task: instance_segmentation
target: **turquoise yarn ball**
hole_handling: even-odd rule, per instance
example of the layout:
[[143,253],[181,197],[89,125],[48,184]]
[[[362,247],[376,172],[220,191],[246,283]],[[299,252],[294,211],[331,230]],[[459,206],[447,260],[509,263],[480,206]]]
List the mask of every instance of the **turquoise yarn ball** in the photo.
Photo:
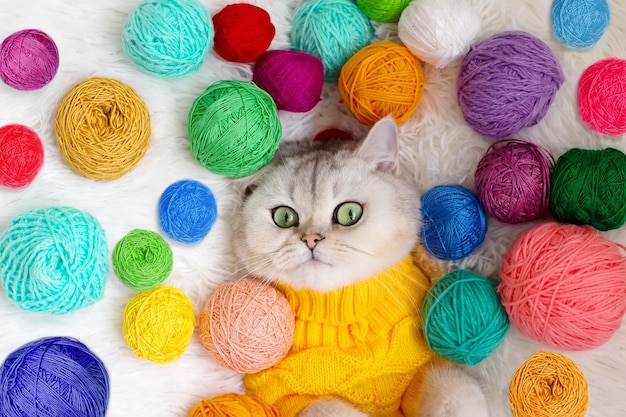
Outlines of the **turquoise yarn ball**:
[[609,5],[607,0],[554,0],[551,11],[552,29],[554,34],[557,39],[565,45],[573,48],[584,49],[590,48],[596,45],[602,37],[608,28],[610,20],[610,12]]
[[208,51],[213,47],[214,28],[209,14],[205,7],[197,0],[145,0],[132,11],[125,24],[122,36],[122,45],[125,53],[135,65],[152,74],[164,78],[181,78],[197,72],[205,61]]
[[468,270],[455,270],[442,277],[433,285],[422,306],[422,319],[427,342],[432,351],[443,358],[459,363],[474,366],[493,353],[503,340],[509,328],[509,320],[496,289],[495,283],[480,275]]
[[374,30],[370,21],[352,0],[308,0],[301,4],[293,17],[291,39],[292,45],[295,50],[313,55],[321,60],[324,66],[325,81],[337,81],[342,67],[354,54],[370,43],[374,36]]
[[108,247],[103,230],[95,218],[90,215],[68,207],[51,207],[53,208],[31,210],[18,216],[11,221],[0,237],[0,279],[7,297],[20,308],[29,311],[56,314],[65,314],[90,305],[102,298],[107,279],[108,265]]

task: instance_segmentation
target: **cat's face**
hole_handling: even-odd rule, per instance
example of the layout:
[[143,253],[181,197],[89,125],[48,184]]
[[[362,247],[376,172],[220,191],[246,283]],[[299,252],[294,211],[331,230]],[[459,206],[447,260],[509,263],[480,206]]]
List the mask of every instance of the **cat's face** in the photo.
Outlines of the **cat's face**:
[[[395,140],[395,124],[392,139],[372,136],[389,134],[384,129],[374,128],[358,150],[314,150],[278,160],[266,168],[252,192],[243,203],[234,234],[234,246],[240,264],[252,275],[271,281],[279,281],[295,287],[327,291],[355,283],[387,268],[404,258],[415,245],[418,233],[419,197],[412,187],[401,181],[392,172],[396,164],[395,144],[390,148],[385,144],[381,147],[369,141],[380,140]],[[381,154],[381,149],[388,151],[391,155]]]

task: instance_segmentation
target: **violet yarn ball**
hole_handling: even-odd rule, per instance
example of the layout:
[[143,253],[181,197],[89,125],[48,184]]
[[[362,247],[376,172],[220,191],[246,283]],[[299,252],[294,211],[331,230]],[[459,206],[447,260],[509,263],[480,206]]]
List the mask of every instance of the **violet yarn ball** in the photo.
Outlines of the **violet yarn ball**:
[[503,223],[516,224],[546,217],[549,213],[551,174],[555,162],[553,157],[545,148],[530,142],[514,139],[500,140],[491,145],[478,164],[475,174],[476,195],[485,211]]
[[324,67],[321,61],[317,57],[303,52],[283,50],[272,50],[264,53],[257,61],[254,67],[252,81],[259,87],[267,92],[274,100],[278,109],[293,112],[306,112],[312,110],[320,100],[324,83]]
[[461,65],[457,82],[457,100],[466,121],[477,133],[490,137],[503,138],[540,122],[546,114],[564,80],[564,76],[557,60],[550,48],[541,40],[525,32],[519,31],[510,31],[497,34],[471,48]]
[[0,46],[0,78],[8,85],[18,90],[27,91],[39,89],[48,84],[56,75],[59,65],[59,54],[56,44],[45,32],[34,29],[26,29],[14,33],[6,38]]

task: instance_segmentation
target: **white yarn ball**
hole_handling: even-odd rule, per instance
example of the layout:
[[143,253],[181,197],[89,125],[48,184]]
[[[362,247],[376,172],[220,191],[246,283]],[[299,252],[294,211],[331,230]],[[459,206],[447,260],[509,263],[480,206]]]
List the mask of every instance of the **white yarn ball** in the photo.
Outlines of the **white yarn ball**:
[[411,53],[423,61],[438,68],[442,68],[464,56],[469,51],[471,44],[479,37],[481,24],[480,15],[466,0],[413,0],[404,10],[398,23],[398,34],[400,39]]

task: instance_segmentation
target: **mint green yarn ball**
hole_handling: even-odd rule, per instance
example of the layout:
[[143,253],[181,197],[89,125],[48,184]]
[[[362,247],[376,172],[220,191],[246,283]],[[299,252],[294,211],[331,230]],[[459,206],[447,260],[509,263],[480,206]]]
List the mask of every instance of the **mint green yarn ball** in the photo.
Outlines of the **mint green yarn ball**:
[[192,74],[198,71],[204,62],[213,44],[214,30],[212,21],[206,8],[197,0],[144,0],[129,15],[123,29],[122,38],[123,51],[135,65],[152,74],[164,78],[181,78]]
[[65,314],[93,304],[102,298],[107,280],[108,264],[108,248],[104,232],[96,219],[92,216],[70,207],[51,207],[53,208],[31,210],[16,217],[10,222],[0,237],[0,278],[7,297],[21,309],[52,314]]
[[468,270],[455,270],[442,277],[433,285],[422,306],[422,318],[426,340],[432,351],[443,358],[459,363],[474,366],[493,353],[503,340],[509,328],[509,320],[496,289],[495,283],[480,275]]
[[342,67],[353,55],[371,42],[374,36],[374,29],[370,21],[352,0],[307,0],[301,4],[296,11],[292,21],[291,43],[295,50],[313,55],[320,59],[324,66],[325,81],[337,81]]
[[211,172],[232,178],[237,178],[250,175],[266,165],[275,155],[282,133],[282,129],[275,102],[269,94],[249,81],[223,80],[210,85],[194,102],[189,114],[188,133],[191,150],[195,159]]

